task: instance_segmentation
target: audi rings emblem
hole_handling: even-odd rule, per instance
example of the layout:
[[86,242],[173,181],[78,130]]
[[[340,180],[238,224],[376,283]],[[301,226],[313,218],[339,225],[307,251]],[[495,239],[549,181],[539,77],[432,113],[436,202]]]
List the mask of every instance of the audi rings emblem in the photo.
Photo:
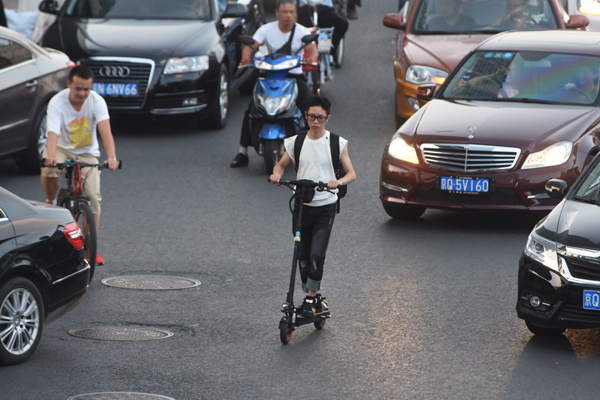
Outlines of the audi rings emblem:
[[130,72],[131,72],[129,68],[125,66],[104,66],[100,68],[99,72],[100,76],[105,77],[124,78],[128,76],[129,76]]

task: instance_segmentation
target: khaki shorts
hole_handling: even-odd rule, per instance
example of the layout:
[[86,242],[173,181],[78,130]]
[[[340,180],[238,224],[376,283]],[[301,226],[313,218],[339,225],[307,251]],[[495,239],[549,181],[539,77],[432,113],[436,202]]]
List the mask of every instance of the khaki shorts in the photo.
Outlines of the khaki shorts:
[[[99,169],[90,167],[82,169],[83,191],[83,195],[90,198],[90,206],[94,215],[100,215],[101,211],[101,201],[102,199],[100,191],[100,176],[101,172]],[[72,153],[60,147],[57,147],[56,159],[58,163],[62,163],[69,159],[92,164],[98,163],[98,159],[90,154],[79,155]],[[41,170],[41,175],[52,178],[59,178],[64,172],[64,168],[63,170],[56,168],[45,168],[44,166]],[[46,158],[47,154],[45,149],[41,157]]]

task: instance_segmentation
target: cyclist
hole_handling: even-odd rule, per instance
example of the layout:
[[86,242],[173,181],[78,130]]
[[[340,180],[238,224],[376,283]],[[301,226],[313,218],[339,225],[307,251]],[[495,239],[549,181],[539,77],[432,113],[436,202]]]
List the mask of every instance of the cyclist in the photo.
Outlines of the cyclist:
[[[105,162],[110,170],[114,171],[118,169],[114,139],[111,130],[108,109],[105,101],[102,97],[92,90],[93,73],[89,67],[81,65],[75,67],[70,71],[67,83],[67,88],[55,95],[48,104],[47,117],[47,144],[43,154],[45,161],[45,167],[51,167],[64,162],[68,159],[77,160],[86,163],[97,163],[100,155],[97,132],[99,132],[108,157]],[[83,193],[90,198],[90,205],[98,229],[101,211],[100,172],[97,168],[89,168],[82,173],[83,184],[84,188]],[[54,203],[60,185],[59,178],[63,171],[57,168],[41,168],[41,181],[46,197],[46,203]],[[104,265],[103,259],[97,253],[96,260],[96,265]]]
[[[318,17],[318,24],[320,28],[334,28],[332,42],[334,49],[337,49],[348,28],[348,20],[335,12],[332,0],[324,0],[321,4],[316,6]],[[308,4],[307,0],[299,0],[298,23],[310,28],[313,25],[311,19],[311,8]],[[337,62],[336,57],[336,51],[332,50],[331,53],[334,57],[334,61]]]
[[[305,179],[316,181],[328,182],[327,188],[336,193],[338,185],[347,185],[355,180],[356,176],[349,156],[346,139],[339,136],[340,161],[347,175],[337,180],[331,158],[330,132],[324,128],[330,117],[330,103],[325,97],[314,96],[308,99],[306,117],[310,128],[302,145],[298,161],[294,159],[294,148],[298,135],[285,139],[285,147],[286,151],[279,162],[275,167],[270,179],[272,183],[279,185],[285,169],[291,161],[297,165],[297,180]],[[316,192],[311,202],[304,205],[301,223],[301,239],[298,251],[299,266],[303,290],[307,293],[302,305],[302,315],[306,317],[315,316],[315,306],[319,305],[321,297],[319,293],[321,286],[325,256],[337,208],[338,194],[327,192]],[[293,228],[296,227],[298,204],[294,206]]]
[[[263,43],[267,46],[269,53],[275,52],[293,55],[299,52],[303,45],[302,37],[311,34],[309,30],[303,26],[296,23],[297,9],[296,0],[276,0],[276,15],[278,20],[261,26],[253,36],[255,49]],[[248,148],[252,143],[249,113],[253,104],[252,99],[248,108],[245,113],[241,131],[240,146],[238,153],[230,164],[232,168],[245,166],[249,164]],[[300,67],[290,70],[287,77],[295,79],[298,87],[297,106],[303,113],[306,109],[306,102],[310,94],[310,90]],[[318,51],[315,43],[310,43],[305,48],[308,54],[308,62],[318,61]],[[241,65],[252,64],[251,56],[253,49],[247,46],[242,51]]]

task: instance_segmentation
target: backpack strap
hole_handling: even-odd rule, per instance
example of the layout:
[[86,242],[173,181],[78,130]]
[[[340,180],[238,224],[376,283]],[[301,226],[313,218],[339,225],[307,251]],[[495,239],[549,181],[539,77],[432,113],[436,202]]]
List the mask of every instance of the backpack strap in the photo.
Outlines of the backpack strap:
[[295,169],[297,173],[299,168],[300,155],[302,147],[307,135],[307,132],[300,132],[298,134],[294,144],[294,155]]
[[340,158],[339,135],[330,132],[330,147],[332,163],[335,175],[337,180],[339,178],[340,168]]

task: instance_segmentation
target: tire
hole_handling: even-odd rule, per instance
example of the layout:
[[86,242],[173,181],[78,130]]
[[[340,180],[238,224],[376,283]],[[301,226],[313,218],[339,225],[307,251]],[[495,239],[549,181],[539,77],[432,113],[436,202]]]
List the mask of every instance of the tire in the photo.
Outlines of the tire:
[[280,158],[279,148],[281,140],[264,140],[264,151],[263,155],[265,163],[266,173],[270,175],[273,171],[274,166],[279,162]]
[[35,117],[30,129],[28,147],[21,155],[17,161],[17,165],[25,172],[29,174],[39,174],[41,166],[41,155],[45,148],[47,142],[46,121],[47,117],[46,115],[47,107],[45,104],[38,112]]
[[[0,364],[12,365],[24,362],[34,353],[41,339],[44,322],[44,306],[42,298],[38,289],[30,280],[20,277],[9,280],[0,290]],[[20,303],[16,316],[13,304]]]
[[533,333],[540,336],[559,336],[566,330],[563,328],[548,328],[539,326],[532,323],[528,321],[525,321],[527,328]]
[[342,67],[343,63],[344,54],[345,46],[345,40],[346,39],[342,38],[338,46],[339,47],[335,49],[335,61],[336,59],[335,67],[339,69],[340,68]]
[[313,93],[315,96],[320,94],[320,70],[321,66],[319,64],[319,68],[318,68],[311,72],[312,84],[312,89]]
[[75,208],[75,220],[81,229],[84,236],[84,250],[90,266],[90,282],[91,282],[95,269],[95,263],[97,251],[97,235],[95,221],[90,206],[86,203],[82,202],[78,202]]
[[280,338],[281,342],[285,345],[289,343],[291,339],[292,335],[292,332],[289,324],[284,322],[280,322]]
[[217,92],[214,109],[204,122],[206,122],[207,127],[214,129],[223,129],[226,125],[229,106],[229,82],[227,69],[225,65],[221,65],[219,76],[219,81],[217,89]]
[[322,330],[324,328],[326,321],[326,320],[324,317],[322,320],[318,322],[314,322],[314,325],[317,330]]
[[57,202],[56,204],[60,207],[61,207],[65,208],[69,210],[71,209],[70,198],[69,198],[67,190],[65,188],[61,188],[58,193],[57,198]]
[[417,207],[402,205],[398,204],[398,205],[391,204],[386,202],[382,202],[383,207],[386,213],[391,217],[395,219],[404,220],[413,220],[417,219],[425,212],[426,208],[424,207]]

